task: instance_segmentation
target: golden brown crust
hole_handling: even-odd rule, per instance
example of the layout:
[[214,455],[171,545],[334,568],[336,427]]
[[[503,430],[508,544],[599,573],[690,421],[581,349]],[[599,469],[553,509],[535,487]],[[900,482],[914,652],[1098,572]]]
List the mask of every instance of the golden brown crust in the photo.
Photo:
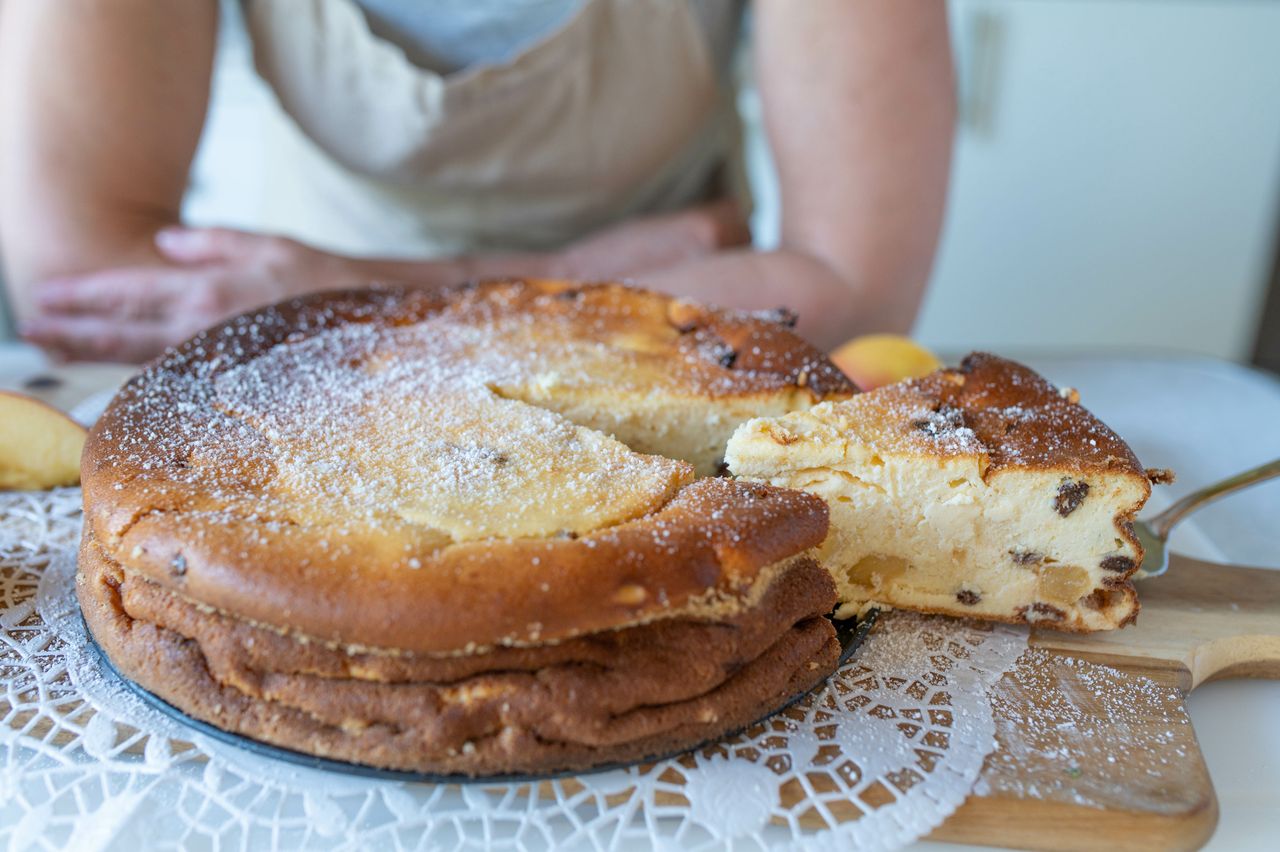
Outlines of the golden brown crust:
[[[465,541],[369,502],[367,515],[334,510],[353,505],[350,495],[335,495],[332,506],[287,482],[278,446],[293,436],[273,433],[260,412],[245,414],[214,392],[228,374],[337,329],[370,330],[380,341],[369,360],[336,366],[358,374],[393,359],[400,331],[442,316],[455,326],[483,332],[489,323],[547,322],[556,335],[579,335],[583,346],[626,347],[637,382],[652,380],[660,363],[686,396],[753,398],[766,394],[847,396],[854,388],[825,358],[778,323],[756,316],[716,311],[618,285],[512,280],[440,294],[414,290],[377,290],[312,296],[246,315],[203,333],[156,362],[126,386],[91,433],[82,462],[87,525],[110,558],[194,600],[253,619],[339,642],[430,652],[506,643],[539,642],[659,618],[700,606],[738,607],[758,593],[762,569],[821,542],[826,526],[826,506],[806,495],[725,480],[692,482],[679,464],[638,455],[634,472],[647,478],[631,509],[603,528],[557,536]],[[316,396],[342,378],[336,373],[315,379]],[[311,377],[266,373],[282,386]],[[317,467],[311,459],[288,476],[311,475]],[[595,479],[625,490],[627,476]],[[268,410],[273,387],[254,387]],[[324,424],[341,436],[347,422]],[[430,375],[420,391],[431,400]]]
[[223,613],[206,611],[155,584],[112,565],[88,538],[82,549],[77,591],[91,631],[116,665],[130,677],[184,711],[220,727],[289,748],[384,767],[442,773],[484,774],[554,771],[643,758],[713,738],[756,720],[787,698],[819,683],[834,667],[840,649],[829,621],[821,615],[834,603],[834,589],[826,572],[811,559],[794,559],[751,611],[722,620],[673,619],[529,649],[502,649],[460,658],[348,652],[261,628]]
[[1076,473],[1107,472],[1130,474],[1145,479],[1145,471],[1132,451],[1118,435],[1079,404],[1075,391],[1057,388],[1034,371],[1018,363],[988,353],[976,352],[968,354],[957,369],[944,369],[908,383],[912,390],[934,400],[941,410],[955,409],[962,413],[963,426],[973,432],[990,458],[989,474],[1008,466],[1035,469],[1065,469]]
[[[753,597],[761,569],[819,544],[826,532],[826,506],[819,498],[752,483],[710,478],[692,483],[658,513],[579,538],[477,542],[407,552],[401,540],[354,532],[325,551],[317,547],[317,533],[305,527],[274,525],[266,536],[262,522],[224,514],[176,511],[155,512],[138,519],[108,551],[114,559],[150,579],[202,603],[257,621],[289,628],[329,641],[423,652],[442,652],[500,644],[543,642],[677,614],[701,604],[735,607]],[[418,559],[419,568],[406,568],[407,559]]]

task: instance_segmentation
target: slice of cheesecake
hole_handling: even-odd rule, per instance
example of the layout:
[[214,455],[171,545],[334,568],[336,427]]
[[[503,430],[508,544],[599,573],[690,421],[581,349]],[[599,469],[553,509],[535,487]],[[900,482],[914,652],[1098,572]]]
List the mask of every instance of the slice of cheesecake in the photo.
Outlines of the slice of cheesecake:
[[966,357],[960,367],[779,417],[754,419],[740,426],[728,444],[725,460],[734,475],[813,492],[827,499],[832,526],[819,555],[835,577],[845,615],[873,604],[1004,621],[1041,623],[1064,630],[1089,631],[1120,627],[1136,619],[1138,600],[1129,578],[1143,557],[1130,523],[1150,494],[1150,484],[1167,473],[1144,470],[1126,443],[1079,404],[1075,391],[1058,389],[1026,367],[992,355],[976,353]]

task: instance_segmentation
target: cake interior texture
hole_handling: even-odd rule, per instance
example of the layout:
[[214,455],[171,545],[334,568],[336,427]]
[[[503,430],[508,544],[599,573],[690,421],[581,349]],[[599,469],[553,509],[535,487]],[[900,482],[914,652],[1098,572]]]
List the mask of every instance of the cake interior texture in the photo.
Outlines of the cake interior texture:
[[1057,389],[1025,366],[978,352],[966,358],[961,367],[780,417],[750,420],[732,437],[725,457],[732,474],[823,496],[831,511],[831,528],[818,556],[832,571],[845,614],[877,605],[1087,631],[1120,627],[1136,618],[1139,603],[1129,578],[1143,557],[1130,523],[1151,492],[1148,474],[1118,436],[1079,405],[1074,391]]

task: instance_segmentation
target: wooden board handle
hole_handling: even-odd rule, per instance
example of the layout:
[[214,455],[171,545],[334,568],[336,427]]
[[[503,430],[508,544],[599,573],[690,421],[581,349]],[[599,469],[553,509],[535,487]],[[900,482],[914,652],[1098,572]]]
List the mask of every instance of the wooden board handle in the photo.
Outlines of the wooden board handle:
[[1034,629],[1031,645],[1067,652],[1126,670],[1143,672],[1165,682],[1171,680],[1186,690],[1213,679],[1228,677],[1257,677],[1280,678],[1280,571],[1211,563],[1174,554],[1167,574],[1137,583],[1142,607],[1136,624],[1118,631],[1081,635]]

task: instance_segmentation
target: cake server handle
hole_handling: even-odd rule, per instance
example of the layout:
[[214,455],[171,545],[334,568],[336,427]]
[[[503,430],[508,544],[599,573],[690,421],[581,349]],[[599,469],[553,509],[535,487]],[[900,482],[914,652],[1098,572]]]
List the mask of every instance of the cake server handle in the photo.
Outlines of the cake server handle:
[[1280,458],[1278,458],[1192,492],[1151,518],[1135,522],[1134,528],[1145,553],[1141,567],[1132,577],[1137,580],[1160,576],[1168,568],[1167,539],[1173,527],[1188,515],[1211,502],[1245,488],[1280,476]]

